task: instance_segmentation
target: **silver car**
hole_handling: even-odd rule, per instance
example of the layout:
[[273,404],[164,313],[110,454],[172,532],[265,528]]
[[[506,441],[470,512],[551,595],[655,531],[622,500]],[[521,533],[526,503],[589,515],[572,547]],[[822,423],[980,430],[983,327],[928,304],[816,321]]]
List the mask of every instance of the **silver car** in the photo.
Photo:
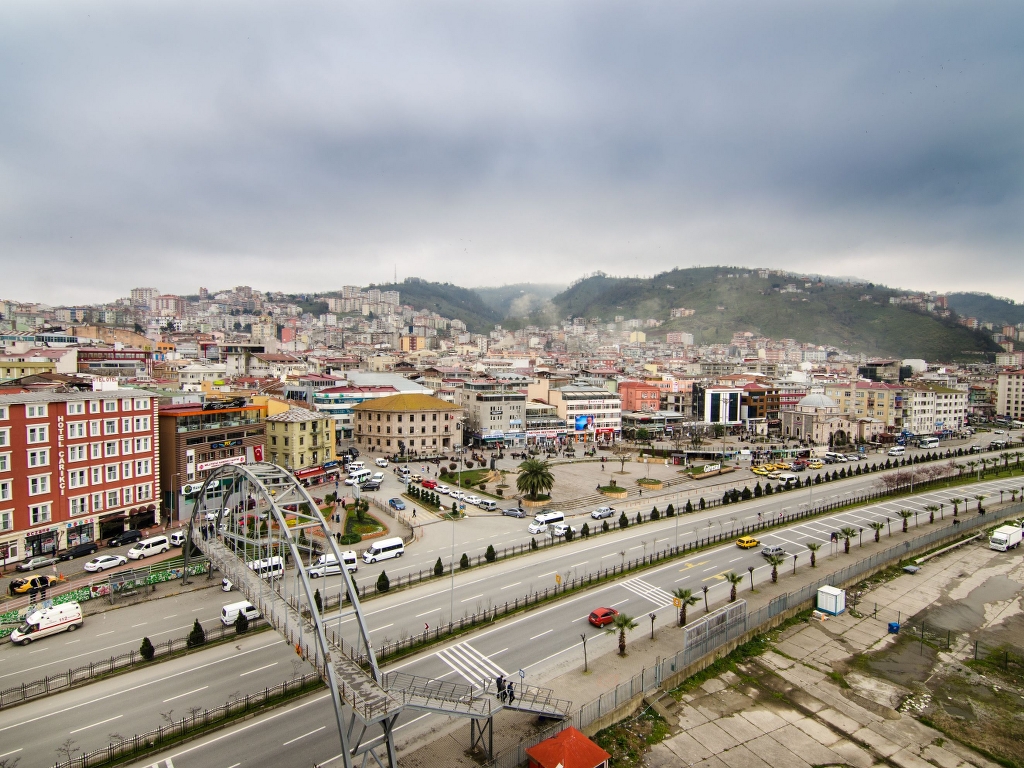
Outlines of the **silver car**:
[[502,514],[507,516],[511,516],[517,518],[525,518],[525,510],[517,508],[508,508],[502,510]]
[[615,511],[613,507],[601,507],[590,512],[592,518],[596,520],[612,517]]
[[786,552],[782,546],[774,545],[762,547],[761,554],[766,557],[774,556],[781,557],[786,557]]

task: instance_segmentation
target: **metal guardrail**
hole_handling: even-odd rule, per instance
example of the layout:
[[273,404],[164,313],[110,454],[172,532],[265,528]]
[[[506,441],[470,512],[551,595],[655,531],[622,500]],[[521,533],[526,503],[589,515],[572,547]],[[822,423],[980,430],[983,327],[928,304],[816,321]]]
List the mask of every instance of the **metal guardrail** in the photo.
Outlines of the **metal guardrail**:
[[210,710],[204,710],[145,733],[135,735],[101,749],[75,756],[65,761],[56,763],[54,768],[89,768],[93,766],[108,764],[116,760],[129,759],[157,748],[166,741],[173,738],[181,739],[196,730],[217,725],[237,715],[251,711],[277,698],[309,688],[320,683],[319,676],[313,672],[256,693],[247,695]]

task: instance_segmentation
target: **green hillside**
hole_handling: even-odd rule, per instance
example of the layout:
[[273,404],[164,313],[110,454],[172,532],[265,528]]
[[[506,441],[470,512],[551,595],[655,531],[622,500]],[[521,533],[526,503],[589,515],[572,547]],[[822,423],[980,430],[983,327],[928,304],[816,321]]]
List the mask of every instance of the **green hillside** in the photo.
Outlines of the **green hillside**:
[[[673,330],[691,332],[697,344],[727,343],[736,331],[750,331],[776,339],[791,338],[801,342],[829,345],[871,355],[926,359],[930,361],[977,360],[986,353],[996,352],[997,347],[987,336],[970,330],[950,320],[889,304],[888,299],[898,293],[885,287],[808,278],[809,286],[794,276],[773,274],[761,279],[757,270],[717,267],[672,270],[649,279],[594,276],[579,282],[552,299],[560,314],[613,321],[616,316],[641,319],[654,318],[666,323],[647,335],[656,337]],[[695,309],[694,316],[669,320],[671,308]],[[798,293],[779,292],[788,285],[796,285]]]
[[444,317],[463,320],[471,332],[485,333],[491,330],[494,324],[503,322],[503,314],[484,303],[479,295],[472,290],[464,288],[448,283],[427,282],[418,278],[408,278],[401,283],[394,284],[370,285],[381,290],[397,290],[400,294],[400,300],[403,305],[409,305],[418,310],[423,309],[433,310]]
[[554,296],[565,289],[564,285],[522,283],[497,287],[485,287],[472,289],[478,294],[485,304],[497,312],[503,317],[526,317],[543,309]]
[[963,317],[974,317],[983,322],[990,322],[1000,325],[1011,324],[1015,325],[1024,322],[1024,305],[1017,304],[1013,300],[995,297],[985,293],[954,293],[946,295],[950,308]]

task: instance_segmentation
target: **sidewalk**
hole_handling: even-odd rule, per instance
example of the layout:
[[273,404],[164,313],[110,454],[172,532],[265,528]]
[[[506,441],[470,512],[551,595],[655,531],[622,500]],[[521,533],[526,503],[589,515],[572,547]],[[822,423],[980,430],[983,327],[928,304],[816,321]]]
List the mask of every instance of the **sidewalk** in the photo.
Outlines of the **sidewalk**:
[[[528,683],[551,688],[557,697],[572,700],[574,710],[681,649],[682,633],[676,628],[677,612],[671,606],[659,612],[652,641],[649,622],[642,616],[637,629],[627,635],[627,657],[617,655],[617,637],[611,633],[591,637],[588,641],[589,673],[582,673],[582,642],[571,645],[555,659],[529,670]],[[465,720],[451,719],[436,724],[430,732],[400,738],[399,748],[403,766],[433,768],[438,765],[476,767],[479,763],[467,754],[470,744],[470,726]],[[908,617],[939,597],[942,579],[959,572],[955,552],[928,560],[917,575],[896,578],[876,593],[880,609],[885,606],[892,612],[900,610]],[[833,623],[807,628],[820,634],[792,641],[802,654],[814,654],[823,666],[833,657],[849,657],[856,650],[870,646],[888,631],[882,621],[845,616]],[[780,568],[779,583],[759,583],[755,591],[741,589],[737,597],[747,601],[749,613],[757,610],[779,595],[796,590],[894,543],[883,534],[880,544],[868,539],[862,548],[855,544],[850,553],[818,558],[818,568],[801,567],[796,574]],[[537,720],[503,710],[494,718],[494,747],[496,755],[538,731]],[[844,621],[852,621],[849,637],[830,638],[820,627],[844,627]],[[703,616],[702,603],[689,609],[688,621]],[[830,761],[812,760],[816,764],[861,764],[834,757]],[[709,763],[706,768],[724,768],[731,763]],[[989,512],[994,523],[1000,511],[993,507]],[[933,526],[953,529],[948,520]],[[737,764],[764,765],[759,761]],[[680,765],[678,756],[675,762],[660,765]],[[774,768],[788,764],[774,761]],[[869,599],[873,605],[876,599],[874,592]],[[815,672],[826,680],[826,672]],[[966,551],[976,546],[966,545]]]

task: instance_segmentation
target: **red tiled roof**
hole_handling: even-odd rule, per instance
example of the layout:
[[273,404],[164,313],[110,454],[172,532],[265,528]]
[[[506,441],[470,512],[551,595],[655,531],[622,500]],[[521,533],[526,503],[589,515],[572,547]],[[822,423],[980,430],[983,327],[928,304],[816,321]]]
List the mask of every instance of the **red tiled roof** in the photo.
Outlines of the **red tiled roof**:
[[603,764],[610,758],[610,754],[601,748],[574,727],[569,727],[553,737],[545,740],[526,750],[532,764],[545,768],[594,768]]

